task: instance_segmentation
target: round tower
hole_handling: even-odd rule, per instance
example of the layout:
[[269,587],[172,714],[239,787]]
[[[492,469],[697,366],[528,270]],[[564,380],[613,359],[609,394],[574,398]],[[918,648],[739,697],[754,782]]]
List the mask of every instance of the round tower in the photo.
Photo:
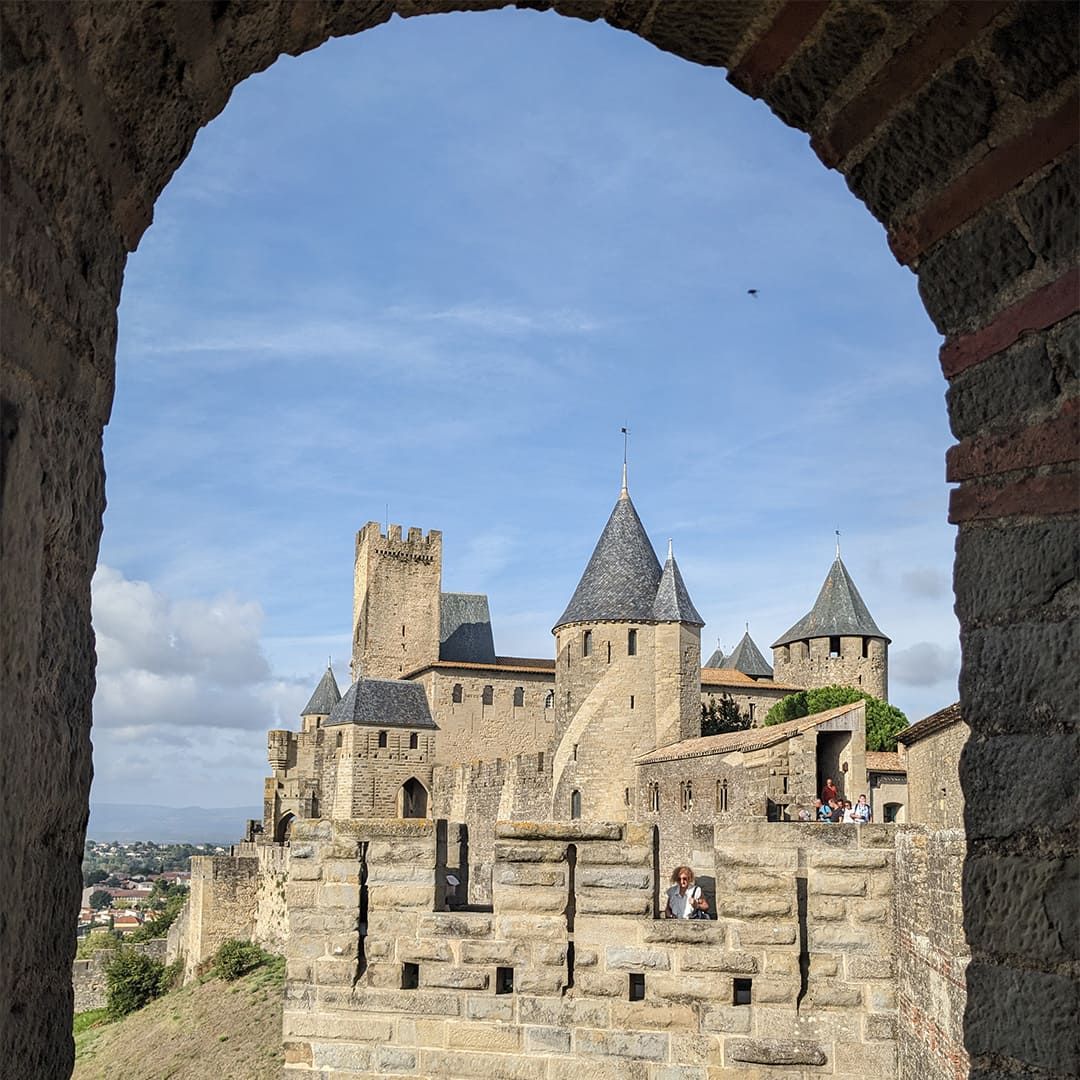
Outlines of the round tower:
[[812,609],[773,644],[775,680],[807,689],[831,685],[849,686],[888,701],[888,648],[890,641],[877,626],[838,552]]
[[699,733],[700,697],[700,618],[691,601],[672,553],[662,568],[630,497],[625,484],[568,606],[553,629],[556,640],[555,708],[556,728],[553,768],[553,817],[583,817],[595,820],[626,820],[632,816],[636,785],[634,761],[652,749]]

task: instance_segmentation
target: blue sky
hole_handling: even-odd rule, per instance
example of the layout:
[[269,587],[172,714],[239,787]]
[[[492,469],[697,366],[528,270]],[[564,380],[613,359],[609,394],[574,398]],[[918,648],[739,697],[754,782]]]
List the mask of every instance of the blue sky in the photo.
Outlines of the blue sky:
[[806,138],[727,85],[723,72],[690,65],[609,27],[521,11],[402,20],[278,63],[238,87],[223,114],[209,125],[157,204],[154,224],[129,262],[120,313],[117,396],[106,439],[109,502],[94,597],[100,659],[95,731],[97,801],[208,805],[258,804],[268,727],[291,726],[330,655],[341,682],[347,679],[354,531],[373,518],[444,531],[444,588],[489,593],[500,654],[551,655],[550,628],[566,603],[618,493],[623,424],[630,425],[630,491],[659,552],[670,536],[693,599],[706,621],[702,652],[735,644],[746,622],[762,650],[809,609],[831,562],[838,527],[845,560],[879,625],[893,640],[890,698],[914,720],[955,699],[958,655],[943,456],[949,442],[935,333],[918,300],[914,277],[891,259],[882,229],[809,150]]

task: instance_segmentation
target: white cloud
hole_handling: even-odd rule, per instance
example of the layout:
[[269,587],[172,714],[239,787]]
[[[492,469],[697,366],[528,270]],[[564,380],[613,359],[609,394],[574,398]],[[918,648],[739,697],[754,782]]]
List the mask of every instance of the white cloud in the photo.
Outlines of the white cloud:
[[949,682],[955,683],[959,669],[959,653],[957,647],[947,647],[924,641],[894,652],[890,656],[890,674],[897,682],[909,685],[927,687]]
[[951,594],[951,577],[944,569],[928,567],[918,567],[902,574],[901,583],[903,590],[913,597],[935,599],[946,597]]

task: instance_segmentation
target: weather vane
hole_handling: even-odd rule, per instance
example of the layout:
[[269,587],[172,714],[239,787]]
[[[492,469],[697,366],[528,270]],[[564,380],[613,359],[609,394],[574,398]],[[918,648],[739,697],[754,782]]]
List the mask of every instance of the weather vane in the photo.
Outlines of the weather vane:
[[620,430],[624,438],[624,450],[622,480],[622,490],[627,492],[627,471],[628,449],[628,440],[630,432],[628,426],[622,426]]

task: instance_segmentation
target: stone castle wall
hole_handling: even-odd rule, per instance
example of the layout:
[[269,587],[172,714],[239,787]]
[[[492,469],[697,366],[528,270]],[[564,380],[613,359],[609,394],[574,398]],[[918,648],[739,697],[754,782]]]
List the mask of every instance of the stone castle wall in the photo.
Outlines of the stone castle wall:
[[878,826],[835,830],[811,826],[764,824],[725,828],[716,849],[718,921],[662,921],[654,917],[664,901],[656,869],[654,829],[614,823],[499,823],[495,829],[493,911],[436,911],[437,844],[432,822],[299,822],[294,838],[287,894],[290,916],[284,1032],[287,1075],[326,1071],[342,1079],[396,1073],[418,1076],[699,1080],[718,1075],[799,1080],[827,1073],[846,1080],[896,1077],[895,913],[893,901],[893,828]]
[[[907,821],[940,829],[964,829],[964,797],[960,786],[959,769],[961,754],[970,734],[967,724],[961,721],[903,748],[907,771]],[[1048,791],[1047,798],[1057,798],[1056,794]]]
[[752,686],[724,686],[702,681],[700,700],[702,706],[719,703],[725,694],[731,697],[742,715],[751,717],[751,726],[763,726],[768,711],[774,704],[790,694],[796,692],[794,687]]
[[[830,656],[830,637],[822,637],[799,641],[774,648],[774,676],[777,682],[808,688],[816,688],[835,684],[853,687],[883,700],[888,700],[888,646],[882,639],[857,636],[842,636],[840,640],[840,655]],[[863,656],[864,645],[867,655]]]
[[[102,949],[86,960],[74,960],[72,968],[72,979],[74,998],[74,1009],[75,1013],[104,1007],[107,1003],[107,986],[105,970],[116,951],[110,949]],[[165,936],[144,942],[125,944],[125,948],[132,949],[164,963],[167,953],[167,944]]]

